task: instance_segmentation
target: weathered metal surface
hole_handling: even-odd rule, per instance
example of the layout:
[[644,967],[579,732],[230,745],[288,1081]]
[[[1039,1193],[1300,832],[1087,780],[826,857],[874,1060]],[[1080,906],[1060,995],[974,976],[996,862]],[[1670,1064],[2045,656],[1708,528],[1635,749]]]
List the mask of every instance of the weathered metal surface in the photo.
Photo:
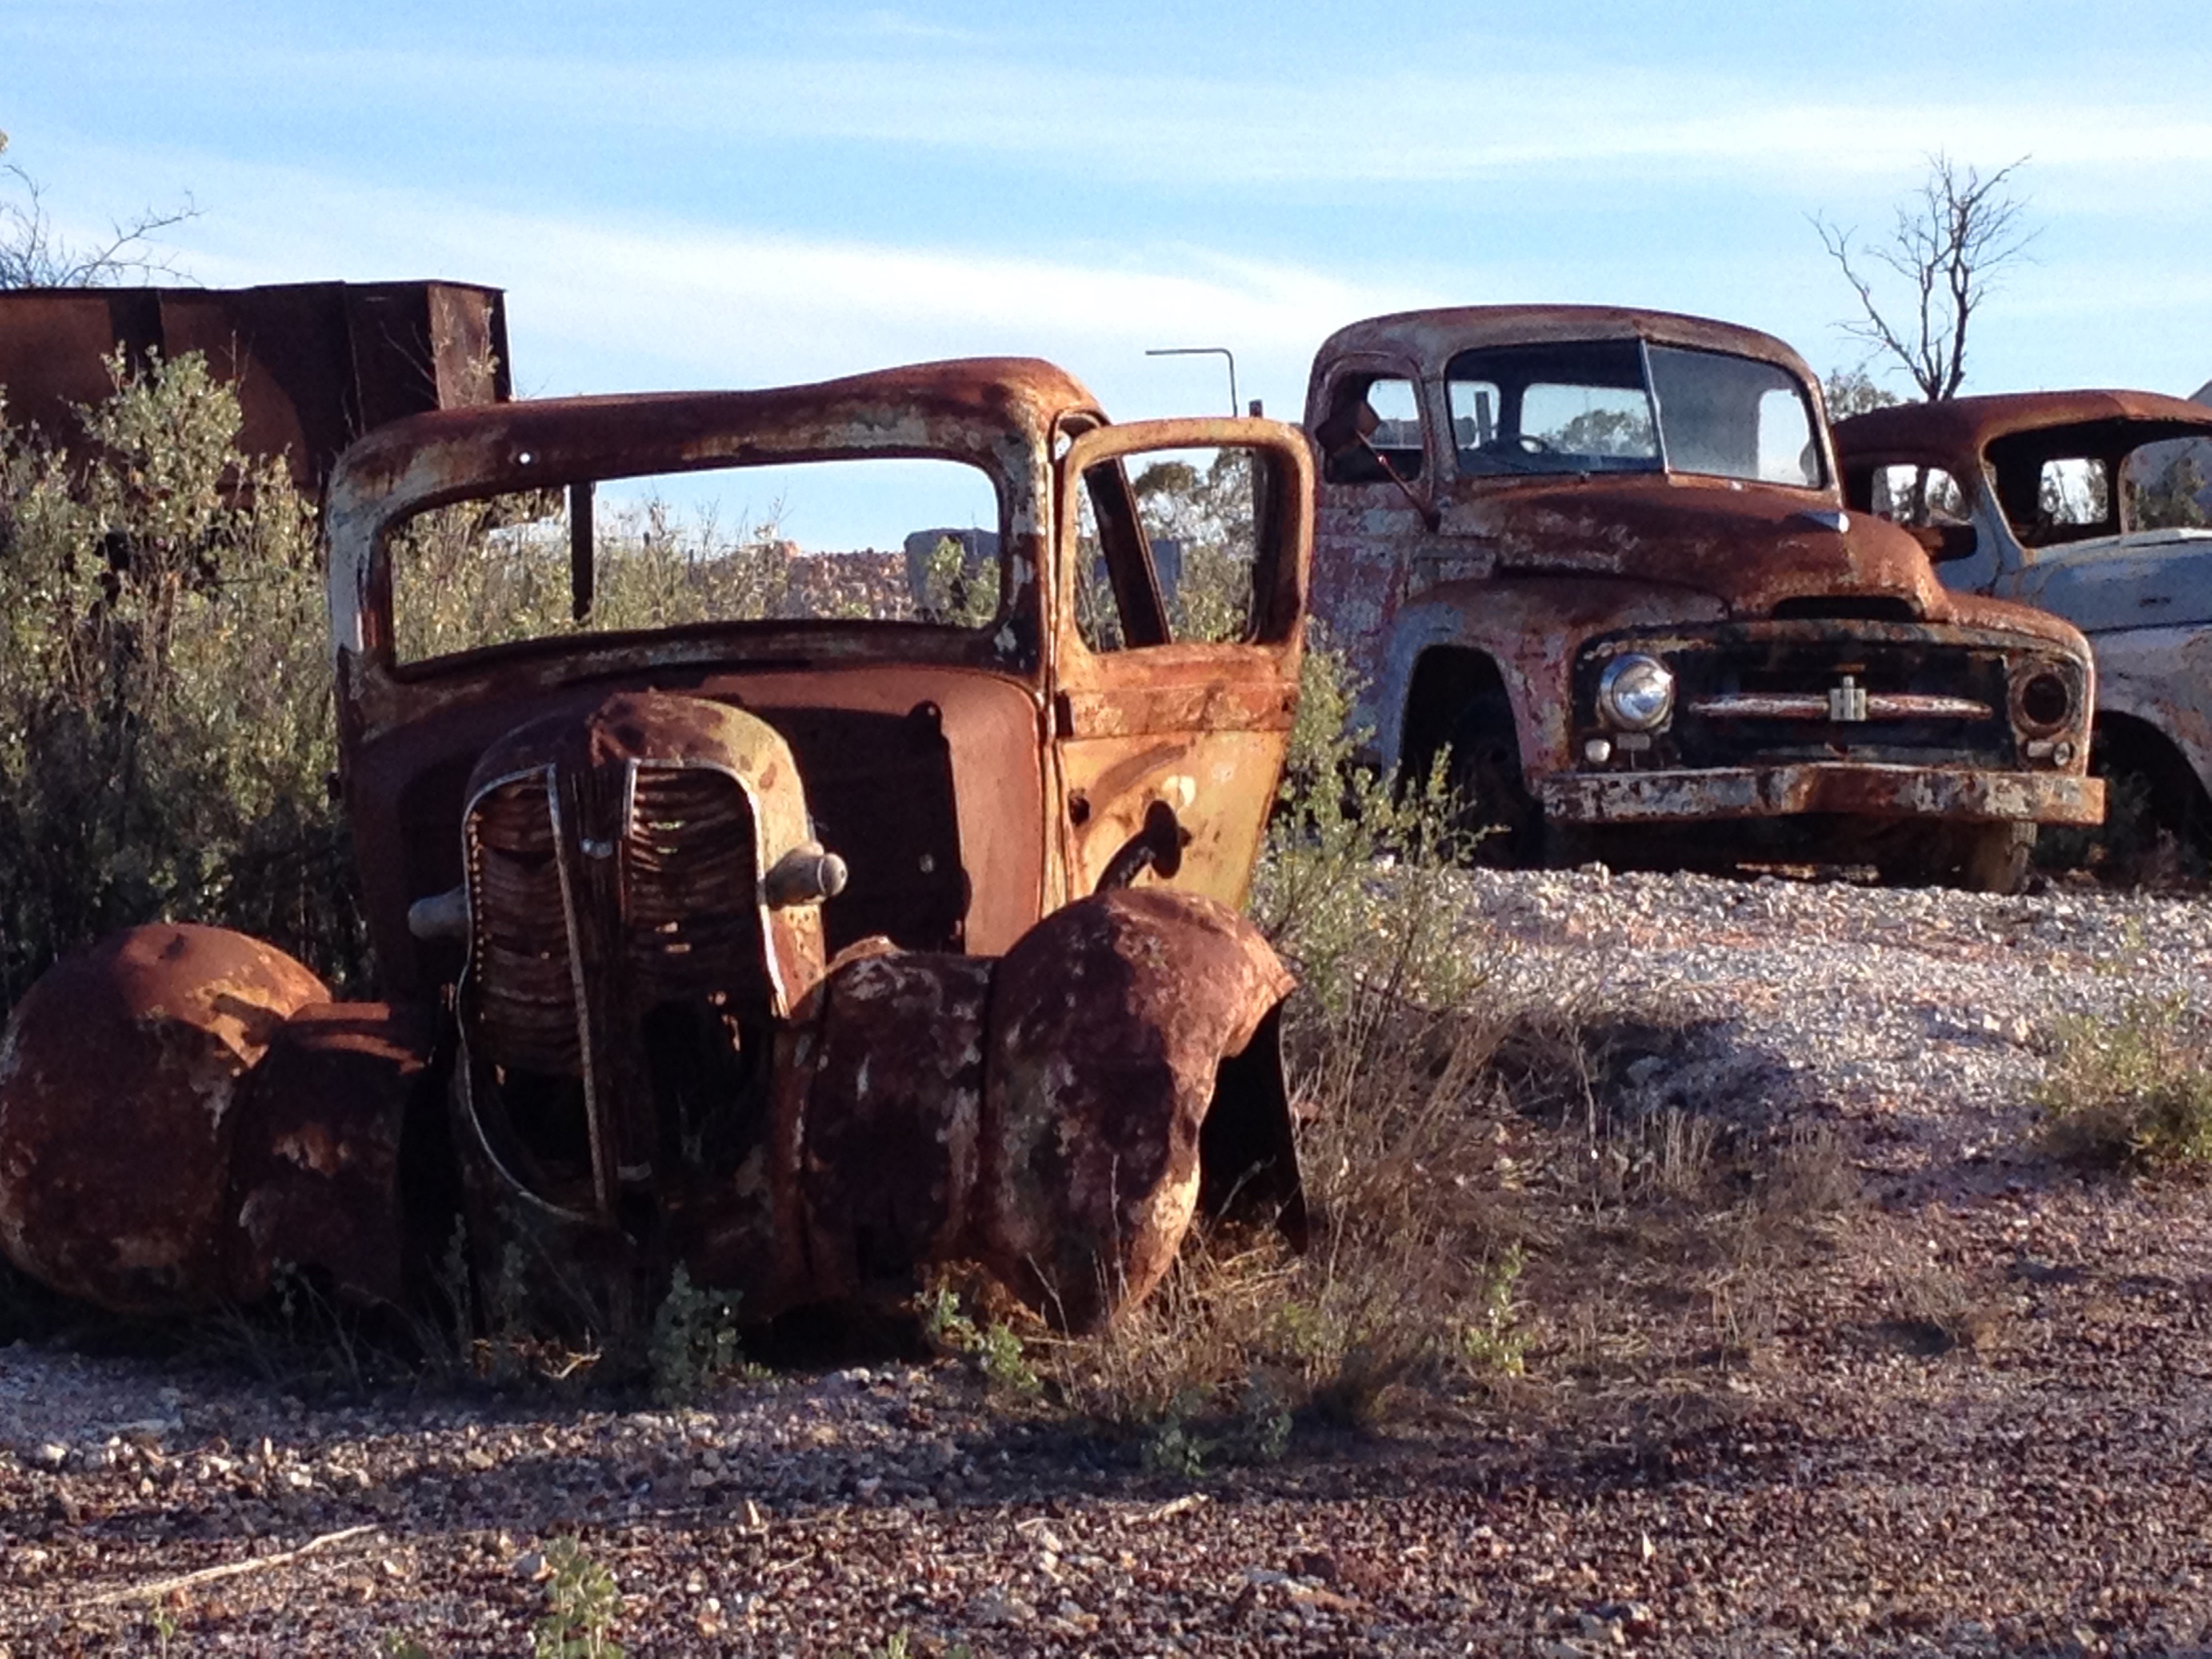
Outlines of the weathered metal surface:
[[157,924],[129,930],[64,960],[35,984],[15,1009],[0,1050],[0,1242],[16,1265],[63,1291],[114,1310],[158,1311],[207,1305],[229,1291],[232,1248],[230,1184],[242,1080],[290,1016],[330,994],[309,970],[273,948],[240,935],[203,926]]
[[2096,823],[2103,817],[2103,791],[2099,781],[2074,775],[1936,770],[1876,763],[1812,763],[1762,767],[1640,771],[1608,776],[1564,772],[1539,779],[1535,787],[1547,812],[1565,821],[1583,823],[1690,821],[1719,817],[1759,818],[1801,814],[1827,814],[1869,819],[1950,818],[1966,821]]
[[825,991],[813,1046],[805,1121],[795,1140],[807,1293],[811,1298],[837,1299],[873,1285],[902,1285],[920,1265],[959,1255],[972,1223],[977,1182],[988,999],[996,963],[976,958],[894,954],[866,958],[843,967]]
[[416,1224],[416,1249],[437,1249],[431,1225],[444,1217],[427,1193],[412,1195],[428,1217],[409,1215],[410,1196],[402,1190],[402,1143],[410,1115],[434,1106],[434,1022],[426,1009],[358,1003],[312,1005],[298,1010],[272,1033],[267,1051],[240,1082],[228,1206],[235,1231],[228,1294],[243,1301],[264,1295],[280,1266],[317,1271],[355,1297],[398,1305],[407,1296],[410,1221]]
[[1833,433],[1838,453],[1846,464],[1887,455],[1905,464],[1933,454],[1973,460],[1990,443],[2012,435],[2057,428],[2112,426],[2131,430],[2134,437],[2122,447],[2173,437],[2212,434],[2212,410],[2195,402],[2157,393],[2122,390],[2060,390],[2046,392],[1963,397],[1937,403],[1904,404],[1864,412],[1837,422]]
[[370,284],[316,283],[224,290],[166,288],[24,290],[0,295],[0,386],[11,424],[33,424],[68,442],[78,435],[75,407],[99,403],[112,390],[105,359],[118,351],[132,364],[201,351],[214,375],[235,385],[243,422],[239,444],[249,454],[284,457],[302,490],[317,494],[338,453],[359,434],[412,413],[506,400],[510,385],[502,294],[496,289],[445,283]]
[[[1808,793],[1800,775],[1808,763],[1920,768],[1917,811],[2015,810],[2056,823],[2095,810],[2099,786],[2047,789],[2051,772],[2081,780],[2086,766],[2088,656],[2078,630],[2036,610],[1945,589],[1923,545],[1893,524],[1844,507],[1812,375],[1788,347],[1756,331],[1665,313],[1578,307],[1487,307],[1401,314],[1340,329],[1316,356],[1306,424],[1342,445],[1355,427],[1342,417],[1377,378],[1409,383],[1419,420],[1395,422],[1389,466],[1325,468],[1317,518],[1314,608],[1329,638],[1366,679],[1382,761],[1425,768],[1468,731],[1480,731],[1547,813],[1578,821],[1644,820],[1643,801],[1663,796],[1668,814],[1722,823],[1782,812],[1848,813],[1850,792]],[[1747,358],[1786,375],[1813,416],[1802,483],[1676,471],[1663,444],[1635,471],[1497,471],[1465,465],[1445,386],[1448,366],[1470,348],[1578,345],[1593,341],[1637,341],[1644,354],[1659,346]],[[1598,667],[1630,650],[1662,656],[1682,679],[1673,714],[1649,736],[1616,731],[1594,702]],[[2050,667],[2081,694],[2064,722],[2027,726],[2005,692],[2011,668]],[[1707,766],[1717,773],[1710,789],[1688,787]]]
[[[2150,392],[2104,390],[2057,391],[1969,398],[1877,410],[1838,423],[1835,433],[1847,497],[1863,508],[1872,506],[1875,473],[1893,465],[1948,472],[1960,491],[1972,552],[1937,567],[1945,581],[1963,590],[2040,606],[2084,630],[2095,651],[2095,734],[2123,770],[2149,769],[2153,811],[2185,836],[2201,840],[2212,805],[2212,527],[2138,527],[2124,479],[2130,459],[2146,446],[2192,441],[2196,454],[2212,455],[2212,408]],[[2107,480],[2102,522],[2067,525],[2041,523],[2043,465],[2049,459],[2101,463]]]
[[1289,977],[1256,932],[1225,908],[1194,896],[1143,888],[1111,893],[1048,917],[1000,964],[993,990],[982,1134],[982,1246],[998,1274],[1068,1328],[1089,1328],[1147,1294],[1170,1265],[1200,1201],[1202,1133],[1224,1060],[1242,1053],[1290,988]]
[[[480,1288],[530,1278],[510,1316],[632,1327],[671,1268],[739,1293],[750,1316],[905,1285],[929,1261],[980,1257],[1066,1323],[1095,1324],[1158,1279],[1198,1203],[1244,1199],[1297,1232],[1303,1219],[1274,1014],[1290,981],[1257,933],[1224,907],[1248,883],[1295,709],[1310,526],[1311,465],[1296,431],[1256,419],[1108,427],[1080,386],[1044,363],[999,360],[929,366],[775,392],[568,401],[429,415],[371,434],[337,470],[326,513],[343,780],[389,1005],[308,1008],[282,1030],[243,1093],[242,1127],[202,1158],[208,1218],[191,1239],[206,1284],[258,1291],[283,1261],[326,1272],[356,1295],[399,1297],[439,1216],[461,1212]],[[1006,574],[995,623],[698,621],[594,638],[562,635],[401,665],[393,647],[390,530],[418,509],[510,492],[571,491],[635,473],[866,456],[960,459],[992,478]],[[1075,623],[1076,580],[1103,556],[1117,593],[1158,605],[1159,576],[1141,532],[1083,545],[1074,505],[1079,482],[1120,526],[1135,523],[1123,462],[1201,443],[1251,451],[1258,551],[1246,637],[1220,645],[1169,639],[1163,614],[1136,647],[1091,653]],[[591,541],[571,535],[572,593],[592,586]]]

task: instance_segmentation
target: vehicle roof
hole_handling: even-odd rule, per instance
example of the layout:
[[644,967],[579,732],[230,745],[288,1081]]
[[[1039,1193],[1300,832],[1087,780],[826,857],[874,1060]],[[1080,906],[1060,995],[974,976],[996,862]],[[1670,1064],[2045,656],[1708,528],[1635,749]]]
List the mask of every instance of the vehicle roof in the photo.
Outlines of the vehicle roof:
[[348,448],[332,475],[328,503],[332,524],[356,524],[364,513],[379,521],[471,493],[537,488],[584,477],[650,474],[855,451],[983,456],[1006,441],[1046,444],[1059,417],[1077,411],[1103,421],[1096,398],[1078,380],[1051,363],[1034,358],[975,358],[922,363],[805,385],[747,391],[665,392],[531,400],[418,415],[375,429]]
[[1707,319],[1639,308],[1576,305],[1488,305],[1438,308],[1391,313],[1352,323],[1332,333],[1316,354],[1316,368],[1342,355],[1365,353],[1413,357],[1426,367],[1439,368],[1460,350],[1482,346],[1609,338],[1639,338],[1657,343],[1732,353],[1774,362],[1808,381],[1813,378],[1806,364],[1788,344],[1759,331]]
[[2036,429],[2102,422],[2137,422],[2193,428],[2212,434],[2212,408],[2164,394],[2126,390],[2081,389],[1966,397],[1941,402],[1900,404],[1868,411],[1836,422],[1832,432],[1839,455],[1922,450],[1978,454],[1994,441]]

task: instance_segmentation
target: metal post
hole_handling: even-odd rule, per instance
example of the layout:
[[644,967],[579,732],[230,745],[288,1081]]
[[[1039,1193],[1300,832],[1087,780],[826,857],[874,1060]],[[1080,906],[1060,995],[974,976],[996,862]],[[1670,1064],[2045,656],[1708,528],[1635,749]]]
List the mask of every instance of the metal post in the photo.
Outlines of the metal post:
[[1145,355],[1151,356],[1197,355],[1219,355],[1226,360],[1228,372],[1231,415],[1234,416],[1238,414],[1240,407],[1237,391],[1234,356],[1230,349],[1218,346],[1203,347],[1147,349]]

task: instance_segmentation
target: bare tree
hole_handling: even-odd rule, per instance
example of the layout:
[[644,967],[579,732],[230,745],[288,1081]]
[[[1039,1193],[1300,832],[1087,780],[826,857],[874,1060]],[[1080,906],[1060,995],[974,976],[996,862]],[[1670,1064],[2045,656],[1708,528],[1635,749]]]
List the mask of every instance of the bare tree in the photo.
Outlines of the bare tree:
[[[128,222],[112,222],[107,240],[88,244],[71,244],[58,233],[45,205],[43,188],[17,164],[0,164],[0,290],[78,286],[104,286],[181,274],[154,243],[159,234],[198,216],[198,210],[188,196],[183,207],[163,212],[146,209]],[[7,135],[0,131],[0,154],[7,149]]]
[[[1835,227],[1817,215],[1812,220],[1826,247],[1858,295],[1864,319],[1843,324],[1846,331],[1901,364],[1929,401],[1955,397],[1964,378],[1968,323],[1994,286],[1995,273],[2022,257],[2035,233],[2022,223],[2027,204],[2010,190],[2024,156],[1984,178],[1971,165],[1962,167],[1941,152],[1929,158],[1929,173],[1917,191],[1899,206],[1889,241],[1854,251],[1854,233]],[[1869,260],[1902,278],[1911,294],[1911,311],[1885,313],[1869,276]]]

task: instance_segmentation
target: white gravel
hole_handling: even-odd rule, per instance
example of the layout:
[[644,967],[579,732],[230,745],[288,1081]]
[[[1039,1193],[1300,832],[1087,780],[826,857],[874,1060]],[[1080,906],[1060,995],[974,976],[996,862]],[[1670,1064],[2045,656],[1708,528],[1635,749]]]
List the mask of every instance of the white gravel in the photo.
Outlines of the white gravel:
[[2201,1010],[2212,1006],[2212,908],[2196,898],[2057,885],[2020,897],[1765,877],[1747,882],[1679,874],[1612,873],[1595,865],[1571,872],[1469,872],[1460,878],[1468,908],[1502,945],[1496,969],[1500,994],[1514,1003],[1572,996],[1592,1012],[1652,1004],[1700,1022],[1684,1064],[1650,1081],[1662,1092],[1726,1076],[1762,1073],[1796,1107],[1822,1104],[1850,1117],[1887,1119],[1899,1138],[1956,1153],[1958,1140],[2017,1127],[2031,1111],[2054,1028],[2065,1016],[2118,1017],[2132,1005],[2178,999]]

